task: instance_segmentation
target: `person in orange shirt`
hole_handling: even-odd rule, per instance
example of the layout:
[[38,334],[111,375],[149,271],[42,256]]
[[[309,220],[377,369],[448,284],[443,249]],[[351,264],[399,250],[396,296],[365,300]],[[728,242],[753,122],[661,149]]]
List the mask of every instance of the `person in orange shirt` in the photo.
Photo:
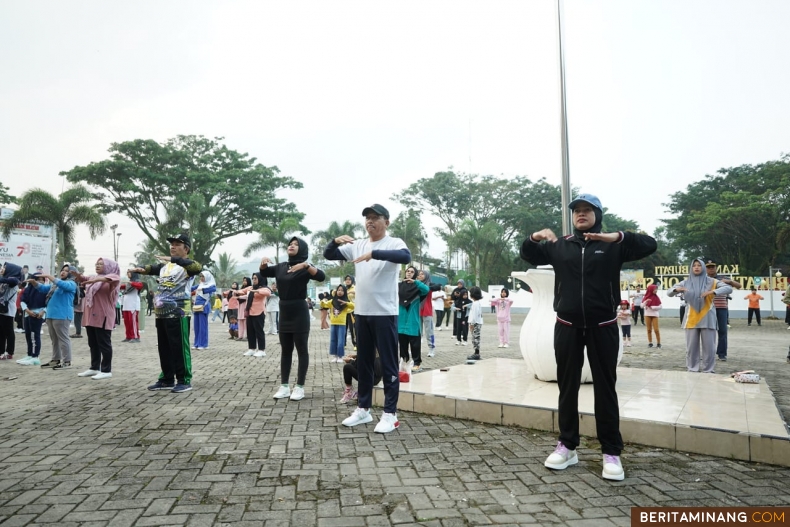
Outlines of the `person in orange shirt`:
[[760,304],[760,300],[764,300],[764,297],[756,293],[756,289],[752,285],[750,294],[747,295],[743,298],[749,300],[748,307],[748,325],[751,326],[753,315],[756,315],[757,326],[761,326]]

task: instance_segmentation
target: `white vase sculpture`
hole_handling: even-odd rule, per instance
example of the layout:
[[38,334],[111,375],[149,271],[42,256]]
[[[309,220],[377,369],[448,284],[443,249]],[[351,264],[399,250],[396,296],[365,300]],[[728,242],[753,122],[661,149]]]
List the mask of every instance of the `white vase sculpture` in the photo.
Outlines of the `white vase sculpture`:
[[[536,378],[543,381],[557,381],[556,361],[554,350],[554,330],[556,315],[553,308],[554,292],[554,272],[552,266],[541,266],[537,269],[531,269],[525,272],[512,272],[511,276],[527,283],[531,288],[533,295],[532,306],[523,324],[520,334],[519,342],[522,355],[527,364],[530,371],[534,373]],[[585,361],[582,373],[582,383],[589,383],[593,381],[588,358],[585,350]],[[621,361],[623,352],[622,339],[618,339],[619,347],[617,364]]]

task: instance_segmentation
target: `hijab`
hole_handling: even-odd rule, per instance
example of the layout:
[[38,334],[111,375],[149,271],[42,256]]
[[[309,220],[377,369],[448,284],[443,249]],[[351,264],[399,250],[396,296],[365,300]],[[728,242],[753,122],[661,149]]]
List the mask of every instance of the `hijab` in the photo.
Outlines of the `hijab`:
[[[251,279],[246,276],[242,278],[242,282],[240,288],[241,289],[247,288],[252,286]],[[238,297],[239,302],[246,302],[247,298],[242,296]]]
[[420,280],[427,285],[431,285],[431,276],[430,272],[426,269],[423,269],[418,272],[418,273],[415,277],[419,275],[419,272],[423,273],[424,275],[424,280]]
[[255,293],[254,291],[262,287],[267,287],[268,285],[267,279],[259,272],[254,272],[253,276],[258,278],[257,285],[252,280],[252,290],[248,293],[247,298],[247,304],[246,309],[248,313],[253,303]]
[[[406,282],[405,279],[399,283],[398,293],[399,303],[403,308],[407,307],[419,298],[419,291],[416,285],[417,284]],[[414,273],[413,278],[416,281],[418,272],[414,266],[408,265],[405,270],[412,269]]]
[[18,286],[23,279],[21,266],[8,262],[2,265],[4,266],[5,270],[2,276],[7,282],[0,284],[0,298],[8,302],[15,295],[12,295],[8,298],[3,298],[9,291]]
[[586,233],[598,233],[602,231],[602,216],[603,214],[601,210],[594,206],[590,205],[591,206],[595,216],[595,222],[592,227],[584,231],[579,230],[574,227],[573,230],[575,236],[585,242],[584,235]]
[[657,286],[656,284],[652,284],[647,287],[645,295],[642,301],[642,306],[655,307],[661,305],[661,301],[657,294],[656,295]]
[[[343,310],[345,304],[340,301],[339,297],[336,294],[332,296],[332,305],[334,310],[338,313]],[[336,291],[342,288],[344,293],[342,298],[343,302],[348,302],[348,296],[346,286],[342,284],[337,286]]]
[[[696,258],[690,262],[689,269],[690,274],[686,282],[685,288],[686,290],[683,294],[686,303],[697,312],[701,313],[705,306],[705,300],[701,295],[704,291],[712,289],[715,280],[707,275],[705,267],[705,263],[702,258]],[[702,271],[700,275],[694,275],[692,269],[694,262],[700,262],[702,267]]]
[[294,236],[289,240],[288,245],[290,245],[295,239],[298,243],[298,251],[295,255],[291,256],[289,254],[288,264],[292,266],[303,262],[307,261],[309,252],[308,249],[308,244],[302,239]]
[[[120,284],[120,268],[117,262],[108,258],[101,258],[104,265],[103,272],[96,276],[111,276],[116,278],[117,282],[114,289],[110,290],[110,303],[114,306],[117,300]],[[99,282],[88,284],[85,288],[85,304],[88,308],[93,306],[93,300],[95,296],[104,284],[104,283]]]
[[203,270],[200,274],[205,279],[202,281],[200,281],[197,287],[197,294],[202,298],[208,303],[210,300],[210,294],[203,291],[212,287],[216,287],[216,283],[212,273],[207,270]]

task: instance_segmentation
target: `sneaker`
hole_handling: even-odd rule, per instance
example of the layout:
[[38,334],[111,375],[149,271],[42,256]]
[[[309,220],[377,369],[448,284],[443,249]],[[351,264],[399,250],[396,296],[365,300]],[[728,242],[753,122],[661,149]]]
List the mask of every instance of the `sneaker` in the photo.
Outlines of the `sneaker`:
[[[149,391],[172,390],[175,388],[175,383],[171,382],[170,383],[164,382],[158,379],[155,383],[147,387]],[[90,371],[90,370],[79,375],[82,376]],[[100,372],[95,372],[98,373]]]
[[53,370],[60,370],[69,369],[72,367],[71,362],[65,361],[52,367]]
[[256,352],[256,350],[252,349],[250,350],[249,350],[242,355],[246,356],[253,356]]
[[468,342],[467,341],[463,341],[462,344],[463,346],[467,346],[468,344]]
[[416,364],[411,368],[412,373],[417,373],[421,371],[422,371],[422,369],[421,365],[416,365]]
[[648,348],[653,348],[653,343],[649,343],[648,346]]
[[603,454],[603,466],[602,477],[609,480],[622,481],[624,478],[624,472],[621,461],[619,456],[609,455]]
[[84,337],[80,334],[74,334],[70,335],[70,338],[82,338]]
[[123,343],[130,342],[131,339],[123,339],[121,342]]
[[343,426],[351,427],[372,422],[373,419],[370,410],[363,409],[358,407],[349,417],[342,421]]
[[100,372],[95,375],[91,377],[91,379],[96,380],[100,380],[107,379],[112,377],[112,373],[110,372]]
[[78,374],[76,375],[79,377],[92,377],[101,372],[99,371],[90,369],[85,371]]
[[29,365],[30,361],[34,358],[31,356],[26,356],[25,358],[17,360],[16,363],[22,365]]
[[293,391],[290,395],[290,400],[294,401],[298,401],[304,398],[305,392],[304,393],[304,388],[300,386],[295,386],[294,390]]
[[659,349],[662,347],[660,343],[658,343],[656,347]]
[[175,385],[171,391],[171,393],[182,393],[193,390],[191,384],[181,383],[179,383]]
[[727,362],[727,358],[725,357],[721,357],[720,360],[721,361],[723,362]]
[[478,352],[467,357],[467,360],[473,361],[477,361],[482,360],[480,355]]
[[384,412],[379,422],[375,427],[374,432],[379,433],[388,433],[393,431],[399,427],[399,422],[397,418],[397,414]]
[[41,363],[40,360],[38,357],[31,357],[30,360],[24,365],[33,365],[33,366],[42,364]]
[[60,360],[51,360],[48,362],[40,365],[42,369],[43,368],[51,368],[55,366],[60,364]]
[[253,357],[260,358],[265,357],[266,355],[265,351],[261,350],[257,350],[259,351],[254,352]]
[[24,333],[25,331],[24,329],[20,329],[18,328],[13,331],[16,333]]
[[568,466],[578,464],[578,458],[575,450],[569,450],[562,442],[558,442],[557,446],[552,454],[548,456],[544,463],[545,467],[556,470],[565,470]]
[[632,347],[631,343],[629,341],[626,345],[626,347]]
[[438,331],[442,331],[442,328],[440,327],[435,329]]
[[462,343],[461,342],[456,340],[455,344],[453,345],[458,346]]
[[274,394],[273,398],[277,399],[281,399],[290,397],[291,393],[289,386],[285,385],[281,385],[277,392]]
[[509,347],[509,343],[508,345],[507,343],[503,345],[504,348],[508,348]]
[[132,339],[128,342],[133,343],[140,343],[140,339],[138,338],[134,338],[136,339]]
[[429,350],[428,357],[435,357],[435,353],[432,349],[430,352]]
[[502,343],[501,343],[496,347],[500,348],[504,348],[504,344]]
[[346,404],[354,400],[357,400],[358,396],[356,391],[351,388],[346,388],[340,401],[341,404]]
[[2,353],[4,354],[0,354],[0,360],[11,360],[13,359],[13,355],[9,355],[8,353]]

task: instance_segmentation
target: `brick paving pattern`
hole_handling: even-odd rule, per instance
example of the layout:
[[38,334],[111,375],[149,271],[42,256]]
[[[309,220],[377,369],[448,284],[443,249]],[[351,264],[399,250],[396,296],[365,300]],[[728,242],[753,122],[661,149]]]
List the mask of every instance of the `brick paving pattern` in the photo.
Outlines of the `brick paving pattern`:
[[[210,324],[210,350],[193,351],[194,390],[184,394],[146,391],[159,373],[153,321],[150,317],[141,344],[121,344],[122,328],[115,336],[114,378],[102,382],[75,376],[89,365],[86,339],[74,340],[74,369],[59,372],[7,363],[0,364],[0,443],[0,525],[106,526],[209,525],[245,526],[532,525],[630,525],[631,506],[711,506],[790,505],[787,489],[790,469],[632,445],[622,454],[627,478],[622,482],[602,481],[599,447],[595,440],[583,437],[579,465],[558,473],[541,464],[556,444],[556,436],[545,432],[401,412],[401,428],[387,436],[373,433],[373,424],[350,429],[339,425],[354,407],[337,404],[342,394],[341,365],[327,362],[329,332],[314,325],[310,343],[311,359],[305,400],[295,402],[271,398],[279,384],[279,343],[267,335],[267,358],[242,357],[246,344],[228,340],[223,324]],[[751,367],[765,376],[785,417],[790,416],[790,365],[785,362],[790,335],[782,321],[763,321],[763,327],[747,327],[744,320],[732,320],[729,362],[718,364],[719,373]],[[648,349],[643,326],[634,326],[634,345],[624,357],[623,366],[683,370],[683,336],[676,319],[662,319],[662,350]],[[511,349],[496,349],[496,323],[486,313],[482,357],[521,357],[516,344],[523,316],[514,316]],[[430,368],[460,364],[471,349],[453,345],[450,331],[437,332],[437,356],[423,361]],[[17,335],[17,359],[24,355],[24,335]],[[50,357],[46,333],[44,358]]]

